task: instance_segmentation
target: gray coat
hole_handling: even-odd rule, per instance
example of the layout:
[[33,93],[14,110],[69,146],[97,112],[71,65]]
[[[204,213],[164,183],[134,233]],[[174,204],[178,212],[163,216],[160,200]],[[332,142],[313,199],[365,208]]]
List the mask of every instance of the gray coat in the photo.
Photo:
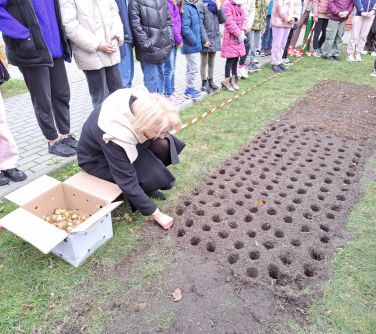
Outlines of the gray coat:
[[216,14],[210,11],[209,10],[207,4],[203,2],[201,2],[198,7],[199,12],[202,24],[203,31],[202,32],[203,40],[203,44],[209,40],[211,46],[208,48],[203,48],[203,52],[215,52],[221,50],[221,33],[219,28],[219,24],[225,23],[226,17],[224,13],[223,6],[218,10]]

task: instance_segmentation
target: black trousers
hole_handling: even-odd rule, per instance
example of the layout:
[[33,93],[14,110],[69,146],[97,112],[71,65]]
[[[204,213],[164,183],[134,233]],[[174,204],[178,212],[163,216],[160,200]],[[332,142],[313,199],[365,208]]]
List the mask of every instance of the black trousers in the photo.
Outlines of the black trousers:
[[100,106],[106,97],[110,94],[119,89],[123,88],[122,81],[118,64],[114,65],[115,66],[106,67],[96,70],[84,70],[88,84],[89,90],[94,108]]
[[292,38],[294,33],[294,30],[291,29],[289,33],[288,37],[284,51],[282,58],[285,59],[288,57],[288,51],[291,41]]
[[69,111],[70,91],[66,70],[63,58],[54,59],[53,67],[19,67],[30,93],[36,117],[40,128],[47,140],[54,140],[58,138],[58,133],[63,134],[70,134],[70,115]]
[[313,38],[313,48],[316,49],[321,48],[325,40],[326,34],[326,30],[328,23],[329,19],[323,18],[318,18],[318,20],[316,24],[315,23]]
[[231,74],[235,76],[237,76],[237,69],[239,58],[240,57],[235,57],[237,58],[228,58],[226,59],[225,70],[225,78],[227,78],[231,77]]

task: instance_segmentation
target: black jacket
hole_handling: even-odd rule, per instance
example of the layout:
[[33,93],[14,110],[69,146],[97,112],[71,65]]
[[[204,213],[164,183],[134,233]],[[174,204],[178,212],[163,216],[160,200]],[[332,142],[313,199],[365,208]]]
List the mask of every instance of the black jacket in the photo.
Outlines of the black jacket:
[[[30,38],[22,40],[10,38],[9,36],[3,35],[4,41],[7,48],[7,56],[10,64],[17,66],[26,67],[53,66],[53,59],[43,37],[41,29],[39,25],[35,11],[31,0],[9,0],[6,9],[10,15],[11,15],[22,24],[29,29],[31,34]],[[72,55],[70,46],[65,35],[62,23],[59,1],[58,0],[54,0],[55,8],[55,13],[57,20],[61,39],[63,47],[64,58],[68,61],[70,61]]]
[[131,0],[129,4],[129,17],[133,35],[137,60],[141,62],[159,64],[163,63],[169,58],[174,42],[172,30],[172,25],[168,5],[166,0]]

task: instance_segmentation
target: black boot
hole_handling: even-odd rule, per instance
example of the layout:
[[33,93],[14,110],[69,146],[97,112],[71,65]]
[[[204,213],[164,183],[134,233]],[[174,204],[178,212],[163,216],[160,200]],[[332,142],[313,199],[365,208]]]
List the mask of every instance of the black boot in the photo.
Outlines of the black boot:
[[210,92],[210,88],[208,82],[208,80],[203,80],[202,83],[201,91],[209,93]]
[[211,91],[216,91],[220,88],[218,86],[214,84],[213,79],[208,79],[208,84]]

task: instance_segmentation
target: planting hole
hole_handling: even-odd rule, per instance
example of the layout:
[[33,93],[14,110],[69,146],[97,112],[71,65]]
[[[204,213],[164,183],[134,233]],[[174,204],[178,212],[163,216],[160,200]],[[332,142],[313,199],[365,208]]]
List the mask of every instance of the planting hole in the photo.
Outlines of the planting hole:
[[321,242],[324,243],[329,243],[330,239],[328,236],[322,236],[320,239]]
[[292,264],[292,260],[290,255],[288,254],[284,254],[279,257],[281,261],[284,265],[290,265]]
[[211,227],[209,225],[205,224],[204,226],[203,224],[202,230],[206,232],[211,230]]
[[250,231],[247,232],[247,235],[251,238],[255,238],[257,234],[255,231],[250,230]]
[[229,233],[225,231],[220,231],[219,233],[218,231],[218,236],[223,239],[226,239],[228,237]]
[[324,258],[324,254],[319,251],[315,249],[311,249],[310,252],[310,254],[311,258],[317,261],[322,261]]
[[268,214],[271,215],[276,215],[277,211],[273,208],[269,208],[267,211]]
[[271,227],[272,226],[268,223],[264,223],[263,225],[262,223],[262,229],[265,231],[269,230]]
[[188,227],[192,227],[193,225],[193,220],[190,219],[186,221],[185,225]]
[[255,260],[259,259],[260,257],[260,252],[256,250],[255,251],[251,251],[249,254],[250,259]]
[[296,247],[299,247],[301,244],[300,240],[296,239],[292,239],[294,240],[291,240],[291,244]]
[[246,215],[244,220],[246,221],[244,222],[252,222],[253,218],[251,215]]
[[207,251],[211,252],[215,252],[215,244],[212,242],[208,242],[206,246]]
[[239,226],[238,225],[236,222],[230,222],[229,224],[230,228],[235,229]]
[[234,264],[238,261],[239,257],[239,255],[237,254],[231,254],[230,256],[229,254],[228,260],[229,264]]
[[217,223],[221,221],[220,216],[219,215],[215,215],[213,216],[212,217],[212,221]]
[[280,272],[278,267],[272,264],[270,265],[269,265],[268,269],[269,277],[271,277],[273,279],[278,279]]
[[302,225],[301,227],[301,231],[306,233],[307,232],[311,231],[310,230],[309,226],[306,225]]
[[255,278],[258,276],[258,270],[256,268],[252,267],[251,268],[247,268],[246,273],[248,277]]
[[274,245],[272,241],[267,241],[263,243],[263,246],[268,250],[273,249],[274,247]]
[[280,230],[276,230],[275,232],[275,236],[278,238],[283,238],[284,236],[284,232]]
[[234,244],[234,248],[237,249],[242,249],[244,247],[244,243],[240,241],[236,241]]
[[235,210],[232,208],[230,208],[226,210],[226,213],[229,215],[234,215],[235,214]]
[[187,232],[183,229],[179,229],[177,233],[177,235],[179,238],[184,236],[186,233]]
[[329,227],[328,226],[324,224],[320,224],[320,229],[326,232],[329,232]]
[[199,241],[201,241],[199,237],[192,237],[191,241],[191,245],[196,246],[201,242]]
[[291,216],[285,216],[284,218],[284,222],[289,223],[289,224],[293,222],[293,220]]

